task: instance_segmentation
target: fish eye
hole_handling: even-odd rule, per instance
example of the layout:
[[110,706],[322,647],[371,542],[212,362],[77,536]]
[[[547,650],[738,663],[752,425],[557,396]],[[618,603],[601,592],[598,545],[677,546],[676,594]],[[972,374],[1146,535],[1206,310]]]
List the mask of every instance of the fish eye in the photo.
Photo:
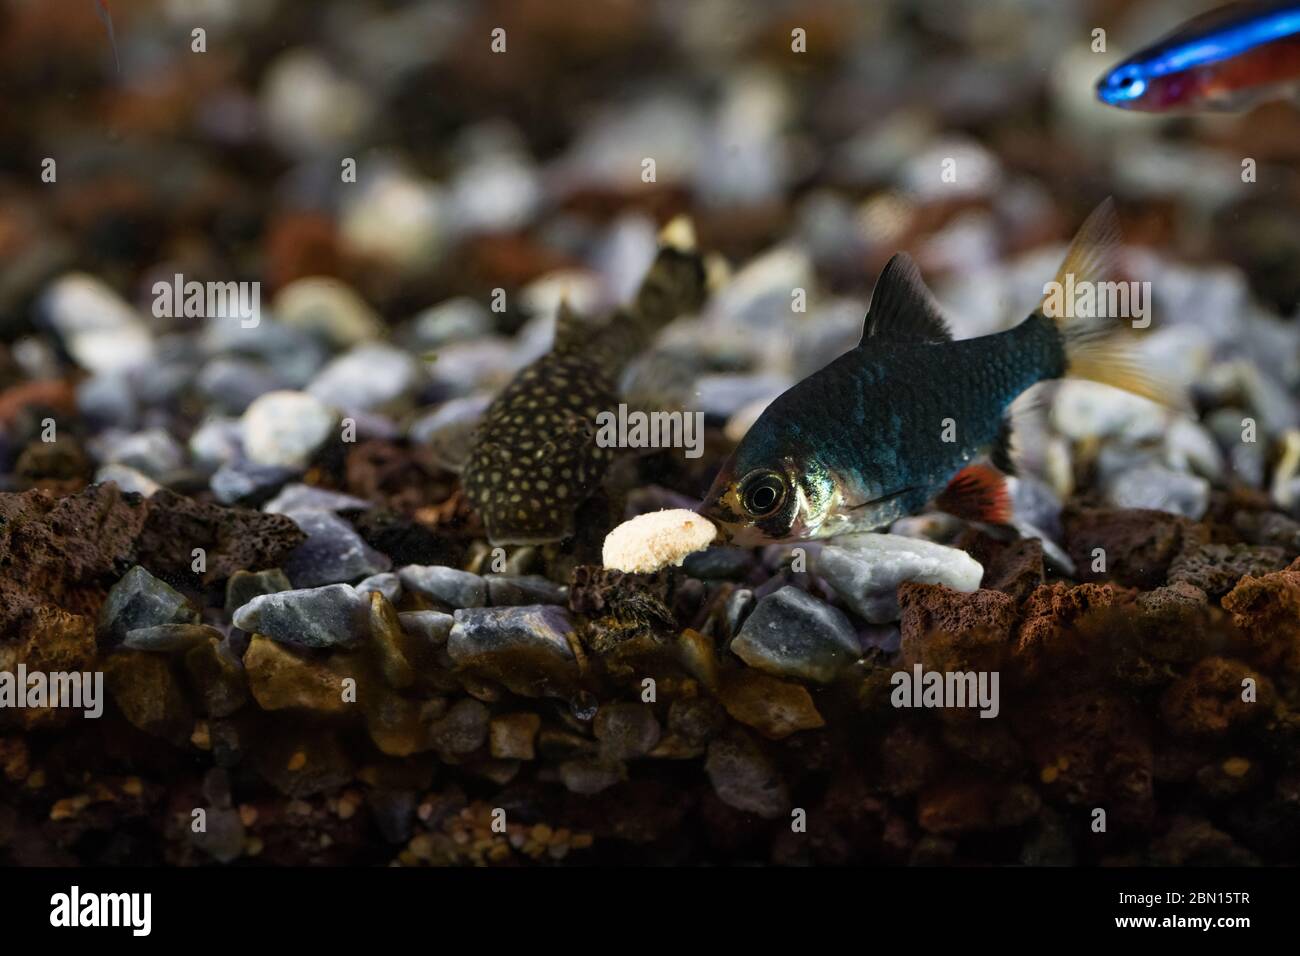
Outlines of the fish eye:
[[782,476],[774,472],[760,472],[745,481],[741,491],[741,503],[750,516],[757,518],[765,517],[775,511],[782,503],[786,494],[786,485]]
[[1117,71],[1109,77],[1106,85],[1110,94],[1116,98],[1127,99],[1135,99],[1139,97],[1145,92],[1147,85],[1146,81],[1134,67]]

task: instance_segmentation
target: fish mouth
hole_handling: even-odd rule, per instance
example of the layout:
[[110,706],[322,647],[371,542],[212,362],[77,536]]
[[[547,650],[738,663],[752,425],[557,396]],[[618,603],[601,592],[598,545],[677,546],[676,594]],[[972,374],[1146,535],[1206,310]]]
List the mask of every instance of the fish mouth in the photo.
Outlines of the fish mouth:
[[716,504],[705,501],[694,509],[695,513],[711,523],[717,531],[710,546],[717,546],[731,544],[735,534],[733,528],[735,523],[728,520],[720,514],[721,509],[716,506]]

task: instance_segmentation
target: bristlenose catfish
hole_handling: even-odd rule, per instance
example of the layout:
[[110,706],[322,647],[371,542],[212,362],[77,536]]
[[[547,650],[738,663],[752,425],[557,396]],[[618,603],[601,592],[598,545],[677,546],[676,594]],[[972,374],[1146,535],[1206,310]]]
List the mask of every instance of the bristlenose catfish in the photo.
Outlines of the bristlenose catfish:
[[[744,545],[797,541],[881,528],[928,505],[971,520],[1004,525],[1012,516],[1002,471],[1008,471],[1009,407],[1018,396],[1040,381],[1072,377],[1104,383],[1159,402],[1173,402],[1174,392],[1143,372],[1130,355],[1124,319],[1071,316],[1051,291],[1107,281],[1120,236],[1113,204],[1106,199],[1083,224],[1042,304],[1025,321],[1005,332],[954,342],[939,308],[909,256],[900,252],[889,261],[877,281],[860,345],[783,393],[764,411],[723,466],[699,510],[719,527],[719,540]],[[1002,469],[975,460],[987,456]]]
[[477,430],[461,481],[470,501],[481,516],[491,544],[537,544],[560,541],[574,535],[576,510],[600,487],[617,452],[595,441],[596,416],[618,404],[618,376],[626,364],[648,347],[657,333],[673,319],[698,309],[706,295],[706,273],[689,220],[679,216],[662,230],[659,250],[633,301],[618,309],[606,324],[594,327],[566,306],[559,311],[553,349],[522,371],[492,402]]

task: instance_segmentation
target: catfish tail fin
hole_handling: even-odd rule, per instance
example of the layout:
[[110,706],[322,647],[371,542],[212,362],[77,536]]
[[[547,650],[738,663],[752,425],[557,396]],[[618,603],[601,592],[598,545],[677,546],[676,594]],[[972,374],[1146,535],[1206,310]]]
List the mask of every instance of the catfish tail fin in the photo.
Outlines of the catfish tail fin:
[[611,365],[619,367],[646,349],[660,330],[676,318],[698,311],[706,299],[708,284],[705,261],[697,249],[694,229],[688,217],[679,216],[667,224],[660,233],[658,251],[633,300],[615,312],[604,326],[594,332],[588,332],[585,340],[566,335],[566,346],[576,346],[589,353],[594,349],[606,350]]

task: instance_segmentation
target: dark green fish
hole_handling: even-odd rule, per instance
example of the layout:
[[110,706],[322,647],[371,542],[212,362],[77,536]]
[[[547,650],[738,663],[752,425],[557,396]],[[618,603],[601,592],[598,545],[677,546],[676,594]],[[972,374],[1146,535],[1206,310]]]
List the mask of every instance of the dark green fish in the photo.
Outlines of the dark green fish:
[[974,459],[987,453],[1006,467],[1007,413],[1012,401],[1037,382],[1069,376],[1107,383],[1156,400],[1167,401],[1170,394],[1142,373],[1128,356],[1121,316],[1078,315],[1074,307],[1063,308],[1059,291],[1104,287],[1119,234],[1112,203],[1107,199],[1083,225],[1041,307],[1013,329],[974,339],[953,341],[938,306],[907,254],[893,256],[878,279],[860,345],[780,395],[762,414],[721,469],[699,512],[720,527],[720,539],[746,545],[819,538],[878,528],[931,504],[961,516],[1000,524],[1011,519],[1003,475]]
[[699,309],[705,294],[705,269],[691,241],[666,238],[690,228],[674,222],[665,230],[663,243],[633,302],[615,312],[606,325],[594,329],[566,307],[560,310],[553,349],[517,375],[489,407],[478,429],[461,481],[467,495],[481,517],[493,545],[555,542],[573,536],[575,512],[599,487],[618,449],[601,447],[596,440],[596,416],[618,404],[617,382],[625,365],[649,346],[657,332],[675,318]]

